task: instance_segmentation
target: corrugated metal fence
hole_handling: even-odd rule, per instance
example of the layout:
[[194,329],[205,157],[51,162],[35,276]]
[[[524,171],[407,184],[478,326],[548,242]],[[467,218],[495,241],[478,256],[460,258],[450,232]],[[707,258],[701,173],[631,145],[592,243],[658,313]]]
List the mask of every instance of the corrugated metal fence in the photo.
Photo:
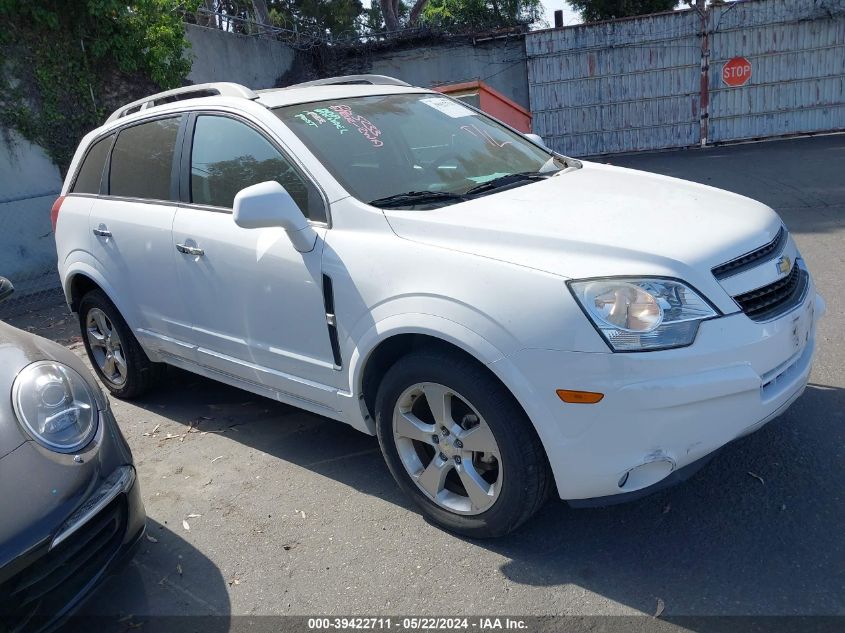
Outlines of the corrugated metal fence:
[[526,40],[530,99],[534,130],[552,147],[577,155],[651,149],[697,143],[699,120],[700,18],[694,11],[654,15],[632,20],[623,20],[531,33]]
[[[529,90],[534,129],[554,148],[576,156],[689,146],[717,142],[845,129],[845,0],[748,0],[710,8],[703,16],[693,9],[663,14],[529,33],[526,37]],[[733,57],[744,57],[751,63],[751,77],[744,86],[730,87],[722,80],[722,67]]]
[[[839,129],[845,128],[845,1],[766,0],[715,7],[710,14],[709,141],[719,142]],[[720,70],[729,59],[740,54],[752,63],[752,78],[745,86],[732,88],[724,85]]]

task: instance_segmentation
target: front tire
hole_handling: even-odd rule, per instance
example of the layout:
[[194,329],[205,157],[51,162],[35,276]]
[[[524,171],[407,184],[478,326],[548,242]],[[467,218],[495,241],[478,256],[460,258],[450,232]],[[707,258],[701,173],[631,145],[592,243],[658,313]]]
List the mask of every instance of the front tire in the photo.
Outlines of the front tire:
[[402,490],[418,504],[426,517],[445,529],[471,537],[481,538],[502,536],[514,530],[532,516],[547,499],[551,477],[543,448],[530,421],[511,395],[489,372],[472,360],[447,350],[416,351],[402,358],[388,370],[378,390],[375,407],[377,435],[389,469]]
[[143,350],[129,327],[115,306],[101,290],[93,290],[84,295],[80,302],[78,314],[83,342],[90,362],[101,381],[113,396],[123,399],[130,399],[143,395],[155,386],[163,372],[163,364],[151,362]]

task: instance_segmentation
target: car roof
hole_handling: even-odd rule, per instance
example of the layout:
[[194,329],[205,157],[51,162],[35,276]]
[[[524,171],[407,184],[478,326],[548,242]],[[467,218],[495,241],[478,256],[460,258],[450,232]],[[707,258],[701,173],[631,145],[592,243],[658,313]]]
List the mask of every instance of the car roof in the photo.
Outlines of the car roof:
[[154,113],[171,111],[174,104],[179,104],[181,110],[189,110],[193,106],[201,107],[216,104],[254,101],[268,108],[273,108],[287,105],[359,96],[410,93],[427,93],[433,91],[414,87],[398,79],[381,75],[347,75],[347,76],[327,78],[293,85],[288,87],[255,91],[240,84],[223,82],[189,85],[147,96],[120,107],[109,116],[103,127],[123,119],[137,119],[139,114],[144,116]]
[[430,93],[432,90],[409,86],[381,85],[355,85],[328,85],[282,88],[256,91],[259,97],[256,101],[269,108],[273,108],[304,103],[354,97],[397,94],[422,93]]

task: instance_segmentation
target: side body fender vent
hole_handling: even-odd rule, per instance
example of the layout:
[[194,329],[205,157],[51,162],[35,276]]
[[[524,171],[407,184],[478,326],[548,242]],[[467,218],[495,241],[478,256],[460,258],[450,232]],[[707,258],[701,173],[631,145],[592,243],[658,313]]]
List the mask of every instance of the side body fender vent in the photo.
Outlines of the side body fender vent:
[[340,350],[335,310],[332,280],[329,276],[324,274],[322,278],[323,282],[323,290],[325,311],[329,337],[333,355],[334,363],[337,368],[342,367],[342,360]]

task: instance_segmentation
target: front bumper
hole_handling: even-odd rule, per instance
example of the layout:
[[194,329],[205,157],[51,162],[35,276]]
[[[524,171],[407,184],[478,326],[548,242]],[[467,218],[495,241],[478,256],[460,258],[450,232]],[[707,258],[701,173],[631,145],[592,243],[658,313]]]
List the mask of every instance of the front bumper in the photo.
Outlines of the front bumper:
[[[754,431],[782,413],[802,394],[809,377],[814,353],[816,324],[824,311],[824,303],[811,283],[801,305],[771,322],[757,323],[740,313],[702,322],[695,344],[687,348],[645,353],[589,353],[526,349],[493,364],[507,383],[509,374],[514,376],[515,393],[525,408],[543,441],[562,500],[591,500],[650,489],[662,481],[678,479],[678,471],[701,460],[729,442]],[[604,398],[597,404],[563,404],[554,392],[560,388],[604,393]]]
[[139,486],[134,475],[134,466],[128,465],[116,470],[115,475],[130,468],[132,477],[110,477],[91,495],[90,504],[86,503],[64,523],[54,538],[42,542],[38,547],[22,553],[14,562],[15,574],[0,585],[0,629],[11,633],[19,631],[36,632],[53,631],[78,609],[102,581],[129,560],[143,537],[146,519]]

